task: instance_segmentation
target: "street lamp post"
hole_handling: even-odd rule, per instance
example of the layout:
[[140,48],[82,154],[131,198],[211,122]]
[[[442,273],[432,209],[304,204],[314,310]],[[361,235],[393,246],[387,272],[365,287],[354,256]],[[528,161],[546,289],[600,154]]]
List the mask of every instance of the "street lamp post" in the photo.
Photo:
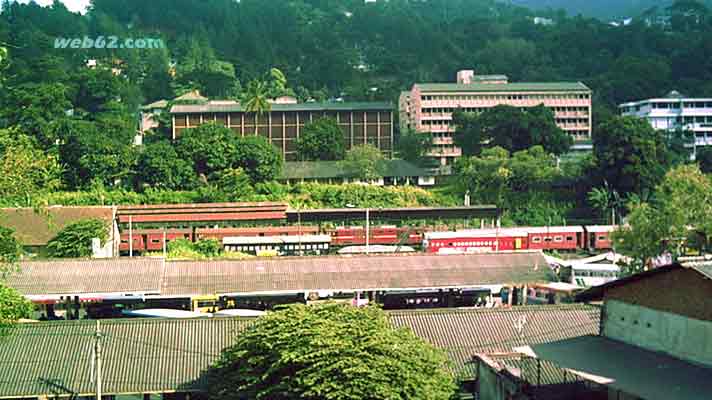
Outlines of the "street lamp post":
[[366,207],[366,231],[365,236],[366,252],[365,250],[366,255],[369,255],[369,249],[370,229],[370,209]]

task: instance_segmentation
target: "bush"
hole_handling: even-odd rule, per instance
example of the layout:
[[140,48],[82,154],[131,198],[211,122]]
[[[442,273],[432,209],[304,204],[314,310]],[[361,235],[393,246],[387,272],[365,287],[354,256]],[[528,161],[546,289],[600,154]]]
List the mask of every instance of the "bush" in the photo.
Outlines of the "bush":
[[343,304],[327,303],[320,305],[292,305],[263,316],[238,336],[235,345],[224,350],[210,375],[209,394],[211,399],[231,400],[244,399],[272,399],[276,400],[297,399],[315,400],[320,399],[346,400],[351,399],[414,399],[449,400],[456,390],[453,379],[447,368],[447,359],[444,353],[418,337],[411,330],[393,328],[383,311],[375,307],[358,308]]
[[47,245],[50,257],[63,258],[80,258],[92,256],[92,239],[97,238],[101,239],[101,244],[104,245],[108,237],[108,229],[104,222],[98,219],[84,219],[71,224],[62,229]]

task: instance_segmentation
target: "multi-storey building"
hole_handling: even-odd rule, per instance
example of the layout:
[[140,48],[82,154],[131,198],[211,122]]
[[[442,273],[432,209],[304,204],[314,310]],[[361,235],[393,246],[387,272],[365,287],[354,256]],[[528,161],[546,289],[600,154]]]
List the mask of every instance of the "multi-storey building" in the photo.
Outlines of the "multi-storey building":
[[510,83],[505,75],[494,75],[478,76],[471,70],[464,70],[457,73],[457,83],[415,83],[410,92],[403,92],[399,101],[401,124],[401,128],[410,128],[420,132],[432,134],[434,146],[429,155],[439,159],[441,165],[447,165],[462,154],[460,149],[454,145],[453,136],[455,129],[452,122],[452,114],[457,110],[478,113],[498,105],[507,105],[523,108],[538,106],[542,104],[554,111],[556,124],[572,136],[577,143],[575,148],[590,148],[591,128],[591,90],[581,82],[525,83]]
[[393,106],[389,103],[372,102],[354,103],[343,102],[331,103],[314,103],[274,102],[271,106],[271,111],[260,114],[246,112],[239,103],[232,101],[210,101],[203,104],[176,105],[171,108],[173,140],[178,138],[183,130],[196,127],[206,122],[214,121],[232,129],[238,136],[257,135],[267,138],[276,147],[281,150],[285,159],[289,161],[296,160],[296,140],[307,123],[322,117],[330,117],[336,120],[343,133],[347,149],[360,144],[372,144],[381,150],[387,158],[392,158],[394,143],[393,116]]
[[691,147],[712,145],[712,98],[687,98],[674,91],[663,98],[654,98],[621,104],[619,108],[622,115],[627,116],[634,116],[646,119],[655,129],[672,131],[680,129],[693,132],[696,140],[688,145]]

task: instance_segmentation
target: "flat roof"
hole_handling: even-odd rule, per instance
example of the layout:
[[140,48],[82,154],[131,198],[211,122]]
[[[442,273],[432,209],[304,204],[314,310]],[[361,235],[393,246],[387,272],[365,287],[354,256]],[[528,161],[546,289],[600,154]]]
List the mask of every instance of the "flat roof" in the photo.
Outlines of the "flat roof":
[[552,362],[587,380],[648,400],[708,400],[712,389],[712,368],[686,362],[666,354],[651,351],[601,336],[586,335],[550,343],[525,346],[515,349],[523,354]]
[[689,102],[712,102],[712,98],[650,98],[652,99],[647,99],[629,102],[620,104],[618,107],[624,107],[635,106],[653,102],[658,103],[666,103]]
[[518,83],[497,84],[475,83],[469,84],[447,83],[418,83],[414,84],[419,88],[421,92],[501,92],[505,93],[516,92],[566,92],[570,91],[585,92],[589,92],[592,90],[581,82],[522,82]]
[[[385,111],[392,111],[394,108],[393,103],[385,102],[312,102],[310,103],[284,104],[271,104],[271,111],[275,112],[294,111]],[[240,104],[221,104],[210,103],[206,104],[174,105],[170,111],[172,114],[181,113],[203,113],[226,112],[246,112]]]

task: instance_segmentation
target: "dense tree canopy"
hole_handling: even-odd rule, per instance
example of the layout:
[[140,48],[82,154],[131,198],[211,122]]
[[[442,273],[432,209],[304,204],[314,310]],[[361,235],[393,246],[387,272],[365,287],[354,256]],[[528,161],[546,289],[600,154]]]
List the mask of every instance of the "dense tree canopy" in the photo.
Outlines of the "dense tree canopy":
[[654,130],[646,120],[631,117],[617,117],[597,126],[594,131],[593,140],[595,158],[599,176],[621,194],[632,193],[641,194],[654,189],[673,162],[675,158],[669,147],[666,133]]
[[0,279],[2,276],[10,266],[18,261],[22,251],[21,245],[14,235],[14,230],[0,226]]
[[446,400],[455,394],[453,380],[446,368],[446,359],[443,353],[404,328],[394,329],[384,312],[374,307],[358,308],[348,305],[331,303],[323,305],[293,305],[259,318],[251,327],[239,334],[235,345],[224,350],[213,371],[209,394],[211,399],[313,399],[353,400],[370,399],[398,400],[415,399]]
[[398,139],[396,149],[399,157],[416,165],[423,166],[432,166],[435,160],[427,156],[433,145],[433,135],[428,133],[418,133],[420,132],[410,131],[402,132]]
[[367,144],[363,145],[355,146],[347,152],[342,164],[347,173],[351,176],[366,181],[375,180],[383,177],[383,161],[385,158],[379,149],[372,145]]
[[344,136],[335,119],[326,117],[308,123],[301,129],[299,138],[296,144],[299,159],[305,161],[331,161],[343,159],[345,154],[345,143]]
[[487,110],[479,114],[470,114],[457,111],[453,117],[453,122],[456,127],[455,143],[462,148],[464,155],[478,155],[484,145],[501,147],[511,152],[524,150],[536,145],[542,146],[548,153],[561,154],[567,151],[572,144],[572,138],[555,124],[553,112],[542,105],[524,110],[516,107],[501,105]]
[[155,188],[180,189],[190,188],[195,180],[195,175],[192,164],[187,160],[179,157],[173,144],[167,140],[162,140],[146,144],[138,157],[138,162],[136,172],[141,184],[145,184]]
[[704,176],[696,165],[685,165],[670,170],[656,189],[651,201],[645,203],[635,199],[629,203],[630,212],[627,218],[627,224],[614,234],[617,251],[635,258],[634,268],[641,268],[648,265],[650,260],[661,255],[665,252],[669,252],[676,257],[683,254],[687,248],[699,251],[709,251],[712,240],[712,181],[709,176]]

